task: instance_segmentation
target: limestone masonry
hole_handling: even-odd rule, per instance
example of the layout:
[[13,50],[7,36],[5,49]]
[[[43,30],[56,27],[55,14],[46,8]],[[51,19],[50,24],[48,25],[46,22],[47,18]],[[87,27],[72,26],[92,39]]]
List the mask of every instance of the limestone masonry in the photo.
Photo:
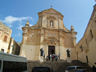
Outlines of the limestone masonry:
[[73,26],[72,25],[70,30],[69,30],[64,26],[63,19],[63,15],[54,9],[53,8],[49,8],[51,9],[45,10],[43,11],[38,13],[39,19],[37,23],[38,24],[33,25],[35,26],[30,26],[28,20],[26,24],[22,29],[23,31],[23,37],[22,42],[20,55],[26,57],[27,57],[28,60],[37,61],[41,60],[40,51],[40,49],[43,49],[44,51],[45,57],[46,57],[51,54],[56,54],[56,55],[60,57],[58,58],[65,60],[67,59],[67,55],[66,50],[68,50],[69,49],[71,54],[71,58],[72,60],[77,58],[75,58],[76,56],[75,57],[76,53],[75,55],[76,51],[75,53],[76,38],[76,34],[77,34],[74,30]]
[[96,66],[96,55],[95,57],[96,49],[96,6],[95,4],[93,12],[89,21],[88,25],[84,34],[84,35],[81,40],[77,43],[76,48],[78,60],[82,61],[83,62],[87,63],[91,66],[94,66],[92,65]]

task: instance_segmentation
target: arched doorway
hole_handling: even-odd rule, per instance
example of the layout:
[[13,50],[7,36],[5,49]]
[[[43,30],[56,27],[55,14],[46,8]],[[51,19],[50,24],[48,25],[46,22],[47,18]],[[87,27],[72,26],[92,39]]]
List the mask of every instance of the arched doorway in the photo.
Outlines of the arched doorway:
[[55,54],[55,46],[48,46],[48,55]]

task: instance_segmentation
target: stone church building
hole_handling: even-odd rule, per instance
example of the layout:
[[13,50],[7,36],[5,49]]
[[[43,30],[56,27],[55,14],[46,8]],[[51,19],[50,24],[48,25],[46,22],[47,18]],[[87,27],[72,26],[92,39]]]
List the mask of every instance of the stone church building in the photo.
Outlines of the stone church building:
[[28,60],[36,61],[41,60],[40,51],[40,49],[43,49],[44,51],[45,57],[46,57],[51,54],[55,54],[61,59],[66,60],[67,58],[67,54],[66,50],[70,50],[71,59],[74,59],[76,57],[75,54],[75,50],[76,38],[76,34],[77,34],[74,30],[73,26],[72,25],[70,30],[68,30],[64,25],[63,20],[64,16],[59,12],[52,8],[51,8],[49,9],[48,9],[38,13],[39,18],[37,24],[36,24],[32,26],[31,27],[28,21],[27,21],[26,25],[22,28],[23,32],[23,37],[22,42],[20,55],[26,57],[27,57]]

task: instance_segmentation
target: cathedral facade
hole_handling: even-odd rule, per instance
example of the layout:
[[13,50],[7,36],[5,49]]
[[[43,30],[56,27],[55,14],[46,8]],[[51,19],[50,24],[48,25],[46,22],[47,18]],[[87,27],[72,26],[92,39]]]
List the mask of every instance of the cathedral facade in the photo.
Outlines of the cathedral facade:
[[70,50],[70,54],[72,59],[76,56],[74,56],[75,52],[76,36],[76,32],[75,32],[73,27],[72,26],[70,30],[69,30],[64,26],[63,19],[64,16],[59,12],[52,8],[48,9],[38,13],[39,19],[37,23],[38,24],[33,25],[35,26],[30,26],[28,21],[25,26],[22,28],[23,32],[23,37],[22,42],[20,55],[26,57],[27,57],[28,60],[37,61],[41,59],[40,50],[43,49],[44,51],[45,58],[49,55],[54,54],[58,56],[60,60],[61,59],[65,60],[67,59],[67,55],[66,51],[69,50]]

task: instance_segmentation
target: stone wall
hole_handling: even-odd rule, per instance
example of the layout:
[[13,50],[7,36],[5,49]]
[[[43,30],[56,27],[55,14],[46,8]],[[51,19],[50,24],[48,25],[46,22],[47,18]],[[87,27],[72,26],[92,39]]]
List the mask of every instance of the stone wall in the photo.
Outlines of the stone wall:
[[87,27],[83,37],[82,38],[78,43],[76,46],[78,60],[83,61],[81,62],[86,62],[87,64],[87,61],[90,66],[91,66],[95,65],[95,67],[96,65],[95,62],[96,64],[96,55],[95,57],[96,49],[96,6],[94,6],[94,9],[91,17],[89,21],[89,23]]

